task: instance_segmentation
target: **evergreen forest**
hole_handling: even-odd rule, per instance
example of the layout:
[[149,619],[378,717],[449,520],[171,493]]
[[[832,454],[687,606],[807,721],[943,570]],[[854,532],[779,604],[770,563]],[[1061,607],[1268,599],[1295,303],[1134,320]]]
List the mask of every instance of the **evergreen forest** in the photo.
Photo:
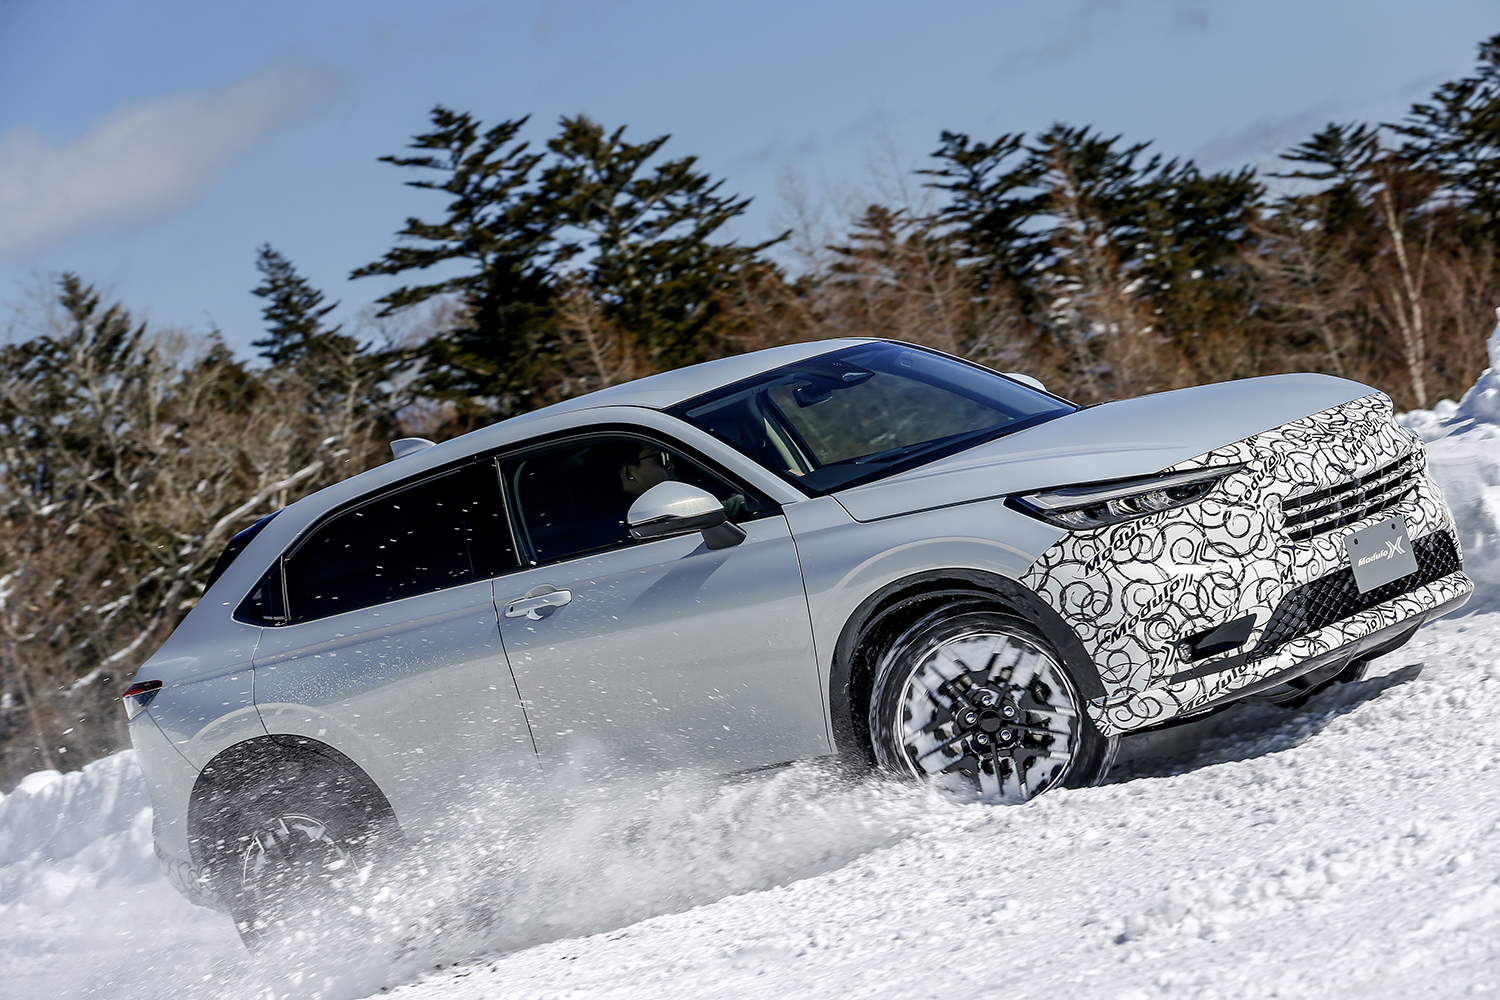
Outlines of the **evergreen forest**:
[[[262,300],[264,322],[254,358],[235,357],[220,337],[154,329],[77,274],[58,275],[44,300],[11,307],[0,368],[0,791],[37,768],[73,769],[129,744],[118,694],[197,600],[226,541],[260,517],[325,486],[388,460],[390,439],[415,434],[440,440],[572,396],[679,366],[792,342],[851,336],[883,337],[934,347],[1004,371],[1026,372],[1080,403],[1279,372],[1317,370],[1377,385],[1404,410],[1458,397],[1486,365],[1485,340],[1500,305],[1500,34],[1480,44],[1472,74],[1441,85],[1396,123],[1335,122],[1282,153],[1278,172],[1208,171],[1106,130],[1059,123],[1039,134],[942,134],[908,185],[912,198],[862,205],[829,237],[811,223],[750,245],[725,235],[750,203],[661,136],[644,140],[580,115],[546,127],[522,117],[490,124],[441,105],[389,164],[391,181],[427,192],[423,218],[393,219],[391,248],[351,276],[391,275],[403,283],[376,301],[358,332],[328,322],[335,307],[274,246],[246,247],[247,288]],[[382,322],[401,325],[402,336],[371,338]]]

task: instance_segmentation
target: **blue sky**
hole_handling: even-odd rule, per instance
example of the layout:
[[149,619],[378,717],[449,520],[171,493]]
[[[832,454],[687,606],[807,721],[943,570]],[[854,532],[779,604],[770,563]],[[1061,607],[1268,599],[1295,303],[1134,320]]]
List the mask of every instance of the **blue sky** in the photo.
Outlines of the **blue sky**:
[[734,234],[745,241],[764,239],[788,222],[787,179],[796,178],[813,202],[837,207],[877,194],[879,173],[919,164],[944,128],[987,138],[1062,122],[1091,125],[1216,169],[1262,163],[1331,120],[1393,121],[1440,83],[1471,71],[1478,41],[1500,30],[1495,0],[1100,0],[888,2],[492,2],[429,0],[423,3],[254,0],[0,0],[0,301],[15,302],[60,270],[74,270],[161,325],[220,330],[242,354],[261,332],[254,250],[269,241],[341,306],[335,316],[347,321],[390,286],[346,276],[383,253],[407,215],[439,216],[440,198],[401,186],[405,172],[377,162],[424,128],[434,103],[472,112],[488,123],[531,113],[528,137],[540,144],[561,115],[583,113],[638,140],[670,132],[667,155],[692,155],[730,191],[756,199]]

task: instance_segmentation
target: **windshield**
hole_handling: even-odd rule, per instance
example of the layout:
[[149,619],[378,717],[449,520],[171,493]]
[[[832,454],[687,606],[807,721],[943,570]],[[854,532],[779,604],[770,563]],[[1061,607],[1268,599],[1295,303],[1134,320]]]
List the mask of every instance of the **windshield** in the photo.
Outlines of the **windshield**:
[[822,494],[874,480],[988,440],[1074,411],[1076,406],[984,368],[921,349],[890,343],[874,343],[845,349],[765,373],[680,404],[669,412],[724,440],[810,493]]

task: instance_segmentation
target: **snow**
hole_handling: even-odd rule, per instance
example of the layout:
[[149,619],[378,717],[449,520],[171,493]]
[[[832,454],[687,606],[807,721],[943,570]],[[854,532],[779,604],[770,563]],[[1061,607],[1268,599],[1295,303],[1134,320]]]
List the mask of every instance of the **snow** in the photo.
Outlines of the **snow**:
[[161,877],[152,849],[150,801],[132,750],[93,763],[67,776],[49,770],[28,775],[11,794],[0,798],[0,969],[4,970],[7,996],[148,998],[215,994],[184,988],[189,980],[206,985],[218,966],[242,967],[237,936],[228,921],[185,902]]
[[1453,511],[1468,575],[1474,580],[1477,588],[1467,610],[1471,613],[1500,609],[1500,323],[1487,341],[1489,366],[1459,403],[1446,399],[1429,411],[1412,411],[1398,419],[1427,442],[1430,472],[1442,488]]
[[[725,786],[681,776],[654,786],[587,794],[516,856],[508,878],[480,881],[452,872],[413,883],[393,912],[408,924],[405,939],[377,938],[348,954],[300,953],[295,961],[248,957],[225,917],[188,905],[154,873],[144,787],[128,752],[65,776],[35,776],[0,804],[0,957],[13,995],[136,997],[396,996],[414,1000],[526,997],[958,996],[1001,990],[1014,997],[1230,996],[1454,996],[1500,986],[1500,614],[1452,618],[1429,627],[1367,680],[1321,694],[1299,711],[1244,705],[1202,724],[1138,741],[1107,787],[1052,793],[1020,809],[963,802],[897,783],[848,784],[814,766],[797,766]],[[493,922],[475,930],[472,915],[492,908]]]
[[725,783],[688,774],[613,782],[561,780],[545,807],[477,802],[444,851],[421,857],[367,915],[362,937],[249,956],[226,917],[188,904],[161,878],[152,855],[149,800],[132,752],[118,754],[70,774],[34,773],[0,801],[0,963],[9,996],[140,998],[400,997],[404,1000],[475,1000],[505,997],[1056,997],[1456,997],[1500,991],[1500,327],[1490,341],[1491,367],[1463,400],[1401,418],[1428,442],[1432,470],[1452,504],[1477,595],[1465,613],[1426,626],[1407,647],[1375,663],[1370,678],[1321,693],[1297,711],[1246,703],[1198,724],[1129,741],[1109,785],[1053,792],[1024,807],[992,807],[894,781],[849,782],[817,765],[799,765]]

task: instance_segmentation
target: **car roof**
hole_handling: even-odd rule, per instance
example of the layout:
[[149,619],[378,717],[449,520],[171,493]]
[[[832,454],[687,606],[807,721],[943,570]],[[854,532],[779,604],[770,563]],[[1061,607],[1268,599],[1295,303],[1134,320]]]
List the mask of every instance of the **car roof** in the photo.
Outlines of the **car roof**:
[[859,344],[875,342],[875,338],[845,338],[790,344],[710,361],[646,377],[599,390],[542,408],[506,421],[513,426],[515,422],[588,407],[626,405],[665,409],[707,392],[776,368]]
[[876,342],[876,338],[844,338],[791,344],[701,363],[619,384],[566,400],[480,428],[418,453],[427,456],[428,461],[439,460],[437,456],[501,445],[526,437],[528,424],[541,423],[557,415],[587,409],[611,406],[632,406],[663,410],[707,392],[780,367],[860,344]]
[[709,391],[764,372],[855,345],[875,342],[874,338],[847,338],[786,345],[703,363],[612,386],[485,426],[437,445],[417,450],[330,486],[292,506],[324,504],[442,466],[470,455],[526,439],[535,427],[541,433],[556,422],[553,418],[573,412],[606,407],[639,407],[662,410]]

